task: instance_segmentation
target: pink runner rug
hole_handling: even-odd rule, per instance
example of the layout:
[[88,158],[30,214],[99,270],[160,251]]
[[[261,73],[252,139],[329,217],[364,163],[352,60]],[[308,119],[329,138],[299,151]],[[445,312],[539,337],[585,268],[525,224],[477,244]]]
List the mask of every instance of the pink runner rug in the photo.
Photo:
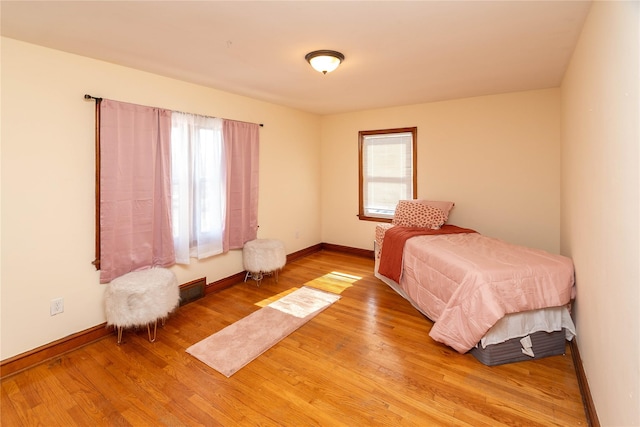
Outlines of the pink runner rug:
[[190,354],[227,377],[229,377],[318,314],[339,299],[339,295],[305,286],[277,300],[186,349],[186,352]]

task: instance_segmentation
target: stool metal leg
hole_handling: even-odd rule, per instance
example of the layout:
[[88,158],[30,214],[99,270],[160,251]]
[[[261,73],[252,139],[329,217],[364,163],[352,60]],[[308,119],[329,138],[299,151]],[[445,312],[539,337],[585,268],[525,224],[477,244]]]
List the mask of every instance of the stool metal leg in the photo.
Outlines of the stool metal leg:
[[153,331],[153,337],[152,339],[151,332],[151,327],[150,329],[151,323],[147,324],[148,333],[149,341],[151,342],[155,342],[156,338],[157,330],[157,318],[153,323],[154,326]]
[[249,276],[254,280],[256,281],[258,288],[264,276],[264,273],[260,272],[247,272],[247,274],[245,278],[245,283]]
[[123,327],[121,326],[117,326],[117,344],[121,344],[122,342]]
[[264,276],[262,272],[258,272],[253,275],[253,279],[256,280],[257,286],[259,287]]

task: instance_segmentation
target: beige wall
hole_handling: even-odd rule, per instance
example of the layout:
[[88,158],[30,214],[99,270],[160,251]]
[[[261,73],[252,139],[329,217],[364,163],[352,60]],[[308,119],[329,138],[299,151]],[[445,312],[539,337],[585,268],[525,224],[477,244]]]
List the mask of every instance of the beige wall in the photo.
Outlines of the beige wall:
[[322,242],[368,249],[373,249],[375,222],[358,220],[358,131],[418,126],[418,198],[455,201],[449,222],[461,226],[473,228],[482,233],[516,243],[544,249],[555,253],[559,251],[560,203],[560,101],[558,88],[481,97],[328,116],[322,118],[322,202]]
[[578,293],[575,311],[579,349],[600,422],[604,426],[640,426],[640,180],[639,176],[640,58],[640,2],[594,2],[562,85],[563,148],[562,207],[562,252],[574,258]]
[[[264,123],[260,131],[260,164],[259,237],[278,237],[284,241],[288,254],[318,243],[320,239],[319,179],[320,117],[266,103],[90,59],[3,38],[1,48],[2,239],[1,246],[1,360],[5,359],[99,324],[105,321],[102,299],[104,286],[98,284],[98,274],[91,265],[94,255],[94,103],[83,100],[84,93],[111,99],[245,121]],[[189,268],[173,267],[181,283],[204,276],[211,282],[243,271],[240,250],[193,264]],[[64,314],[49,316],[50,299],[64,297]]]

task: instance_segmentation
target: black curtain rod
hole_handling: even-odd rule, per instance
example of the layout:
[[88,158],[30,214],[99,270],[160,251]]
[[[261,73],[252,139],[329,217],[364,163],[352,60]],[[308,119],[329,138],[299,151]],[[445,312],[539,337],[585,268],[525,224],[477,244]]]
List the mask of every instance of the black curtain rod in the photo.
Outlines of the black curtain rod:
[[[85,100],[94,100],[97,102],[102,101],[103,98],[97,97],[87,94],[85,94],[84,97]],[[264,127],[264,124],[260,123],[259,125],[260,127]],[[245,122],[248,123],[250,122]],[[190,112],[189,114],[191,114]]]
[[103,98],[94,97],[90,95],[86,94],[84,95],[84,99],[88,100],[92,99],[96,101],[101,101],[102,99]]

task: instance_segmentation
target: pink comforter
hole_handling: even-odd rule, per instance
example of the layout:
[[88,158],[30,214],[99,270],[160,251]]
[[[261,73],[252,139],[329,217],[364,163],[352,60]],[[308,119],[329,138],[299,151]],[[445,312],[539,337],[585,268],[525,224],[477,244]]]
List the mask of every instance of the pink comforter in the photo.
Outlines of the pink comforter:
[[413,227],[393,226],[387,230],[383,237],[384,241],[378,272],[396,282],[400,282],[400,278],[402,274],[403,249],[407,240],[422,235],[454,234],[463,233],[475,233],[474,230],[459,227],[452,225],[444,225],[439,229],[430,229],[422,227]]
[[573,263],[569,258],[526,247],[514,245],[476,233],[412,237],[406,242],[404,250],[403,271],[399,285],[417,305],[435,322],[429,334],[433,339],[448,345],[462,354],[475,346],[491,327],[506,314],[549,307],[566,305],[575,296]]

